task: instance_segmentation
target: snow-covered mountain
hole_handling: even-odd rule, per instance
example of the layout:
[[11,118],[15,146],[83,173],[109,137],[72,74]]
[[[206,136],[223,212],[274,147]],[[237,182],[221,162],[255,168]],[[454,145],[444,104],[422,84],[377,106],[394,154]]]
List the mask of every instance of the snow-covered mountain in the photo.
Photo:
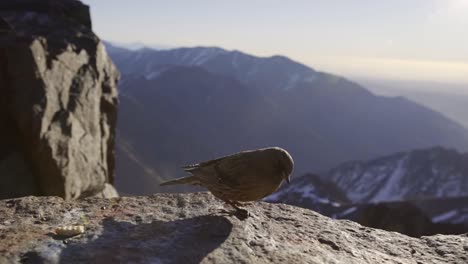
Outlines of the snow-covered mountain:
[[140,42],[114,42],[104,41],[106,46],[110,47],[114,47],[121,48],[128,50],[134,51],[146,48],[149,48],[157,50],[165,50],[174,48],[174,46],[155,44],[147,44]]
[[324,206],[328,209],[328,206],[337,207],[343,204],[349,204],[350,202],[345,193],[341,190],[333,183],[322,179],[318,175],[310,174],[310,173],[293,179],[293,181],[289,184],[285,184],[276,192],[264,199],[265,201],[272,202],[281,202],[306,208],[312,208],[317,211],[322,211],[318,208]]
[[[253,56],[236,50],[230,51],[216,47],[205,47],[179,48],[167,50],[156,50],[147,48],[143,48],[135,51],[120,49],[107,43],[107,49],[113,60],[123,75],[141,75],[150,80],[155,79],[163,72],[174,66],[199,66],[210,72],[234,78],[248,85],[260,90],[275,91],[288,90],[297,86],[303,83],[324,82],[339,82],[345,80],[337,76],[316,71],[311,68],[282,56],[260,57]],[[355,89],[367,92],[366,90],[353,83],[346,80]]]
[[433,148],[395,154],[365,162],[348,162],[335,168],[320,176],[309,174],[296,178],[288,185],[283,185],[281,189],[264,200],[269,202],[289,204],[311,209],[333,218],[353,220],[367,226],[400,232],[413,236],[430,235],[439,233],[452,234],[458,234],[468,232],[468,154],[461,154],[453,150],[437,147]]
[[362,161],[348,162],[329,171],[323,176],[337,185],[353,203],[371,203],[389,201],[415,200],[468,196],[468,153],[462,154],[454,150],[439,147],[435,148],[398,153],[369,161]]

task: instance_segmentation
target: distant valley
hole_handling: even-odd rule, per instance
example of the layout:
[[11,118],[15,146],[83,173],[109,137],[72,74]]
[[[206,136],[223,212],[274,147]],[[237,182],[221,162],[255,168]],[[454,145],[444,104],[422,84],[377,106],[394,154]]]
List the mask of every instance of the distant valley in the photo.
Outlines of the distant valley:
[[391,96],[404,96],[413,101],[435,110],[443,114],[467,128],[468,128],[468,84],[452,84],[428,82],[400,81],[378,80],[358,79],[358,82],[378,95]]

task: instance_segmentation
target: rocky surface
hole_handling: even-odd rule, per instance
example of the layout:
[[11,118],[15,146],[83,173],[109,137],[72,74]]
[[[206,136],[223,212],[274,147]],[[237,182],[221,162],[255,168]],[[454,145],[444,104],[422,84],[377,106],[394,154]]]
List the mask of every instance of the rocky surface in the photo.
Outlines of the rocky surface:
[[[144,197],[127,197],[108,199],[95,198],[67,201],[57,197],[30,197],[0,201],[0,262],[27,263],[167,263],[305,263],[468,263],[468,235],[452,236],[439,235],[430,237],[412,238],[401,234],[364,227],[351,221],[331,219],[309,210],[287,205],[260,202],[248,207],[252,216],[244,220],[220,212],[224,205],[207,193],[187,194],[162,194]],[[57,226],[83,224],[86,229],[84,234],[69,238],[58,237],[54,232]]]
[[0,1],[0,174],[2,181],[0,188],[0,198],[17,197],[27,195],[54,195],[70,199],[95,195],[116,194],[112,187],[114,171],[114,143],[117,107],[117,82],[119,74],[106,52],[104,46],[92,31],[88,6],[73,0],[14,0],[16,1]]

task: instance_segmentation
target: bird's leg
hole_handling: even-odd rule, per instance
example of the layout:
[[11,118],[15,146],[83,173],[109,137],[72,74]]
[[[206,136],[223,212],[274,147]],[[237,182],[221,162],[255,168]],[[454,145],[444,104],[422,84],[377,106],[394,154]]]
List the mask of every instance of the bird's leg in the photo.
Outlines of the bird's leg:
[[238,209],[241,209],[238,207],[243,207],[244,205],[243,203],[236,201],[229,201],[228,203],[236,209],[240,210]]
[[243,210],[238,206],[242,206],[241,205],[239,202],[227,200],[225,202],[231,206],[235,209],[238,210]]
[[235,211],[229,211],[222,209],[219,210],[219,212],[230,216],[236,216],[238,219],[243,220],[244,220],[249,217],[250,213],[246,210],[239,207],[242,206],[242,203],[235,201],[224,199],[217,197],[218,198],[235,209]]
[[249,212],[246,210],[239,207],[240,206],[242,206],[242,204],[236,201],[225,200],[226,203],[230,205],[235,209],[236,209],[235,215],[240,219],[242,220],[247,218],[249,216]]

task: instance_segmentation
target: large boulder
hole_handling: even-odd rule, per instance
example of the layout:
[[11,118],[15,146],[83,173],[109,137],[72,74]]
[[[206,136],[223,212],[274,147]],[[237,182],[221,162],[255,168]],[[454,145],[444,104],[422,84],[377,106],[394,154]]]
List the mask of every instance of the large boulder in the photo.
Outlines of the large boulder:
[[[429,237],[413,238],[398,233],[369,228],[347,220],[334,220],[307,209],[286,205],[260,202],[247,207],[252,216],[244,220],[222,213],[223,204],[208,193],[162,194],[143,197],[127,197],[108,199],[94,198],[66,201],[56,197],[30,197],[0,201],[0,262],[15,263],[203,263],[468,263],[468,235],[438,235]],[[85,232],[75,237],[61,237],[53,232],[57,227],[76,224],[85,226]]]
[[114,171],[114,148],[117,105],[117,83],[119,74],[106,52],[102,43],[92,31],[88,6],[74,0],[14,0],[16,1],[0,1],[0,198],[15,197],[27,195],[54,195],[69,199],[98,195],[115,196],[116,192],[112,186]]

